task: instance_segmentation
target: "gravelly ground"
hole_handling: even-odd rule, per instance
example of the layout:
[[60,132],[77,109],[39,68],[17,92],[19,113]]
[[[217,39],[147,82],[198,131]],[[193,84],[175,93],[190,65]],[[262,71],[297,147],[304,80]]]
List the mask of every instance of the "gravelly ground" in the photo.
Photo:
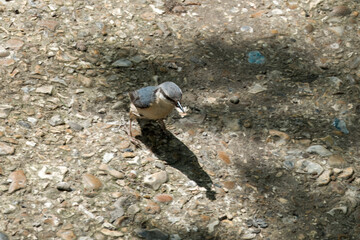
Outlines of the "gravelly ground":
[[[254,1],[139,0],[133,1],[10,1],[0,0],[0,200],[0,239],[194,239],[360,239],[359,186],[359,136],[360,110],[359,1]],[[185,117],[174,112],[166,121],[168,131],[164,132],[158,125],[142,121],[136,124],[137,136],[131,139],[128,134],[128,92],[143,86],[155,85],[165,81],[175,81],[184,91],[183,104],[187,110]],[[248,54],[258,50],[264,63],[252,63]]]

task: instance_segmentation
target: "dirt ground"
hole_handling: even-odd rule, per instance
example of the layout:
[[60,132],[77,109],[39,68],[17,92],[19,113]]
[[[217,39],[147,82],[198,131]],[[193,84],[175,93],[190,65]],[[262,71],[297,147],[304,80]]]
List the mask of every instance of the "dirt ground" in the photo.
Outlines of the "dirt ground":
[[[0,239],[62,239],[101,240],[105,239],[190,240],[210,239],[223,240],[241,239],[302,240],[312,239],[331,240],[360,239],[359,177],[360,165],[359,132],[360,116],[360,47],[359,1],[310,0],[306,1],[256,0],[144,0],[66,1],[0,0]],[[134,123],[135,137],[129,137],[128,92],[146,86],[159,84],[166,81],[174,81],[182,90],[186,115],[174,111],[166,120],[167,131],[158,124],[144,120]]]

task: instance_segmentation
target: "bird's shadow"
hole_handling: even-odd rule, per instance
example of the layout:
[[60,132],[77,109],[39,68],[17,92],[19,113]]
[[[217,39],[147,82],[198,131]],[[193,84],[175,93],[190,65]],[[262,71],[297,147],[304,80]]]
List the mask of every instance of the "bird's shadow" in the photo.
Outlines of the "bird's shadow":
[[138,119],[142,134],[135,137],[149,148],[159,159],[167,162],[171,166],[177,169],[187,176],[189,179],[194,181],[200,187],[204,187],[206,190],[206,195],[209,200],[216,200],[215,193],[211,188],[213,183],[210,177],[201,167],[195,154],[183,143],[170,132],[164,129],[163,130],[159,124],[154,124],[148,120]]

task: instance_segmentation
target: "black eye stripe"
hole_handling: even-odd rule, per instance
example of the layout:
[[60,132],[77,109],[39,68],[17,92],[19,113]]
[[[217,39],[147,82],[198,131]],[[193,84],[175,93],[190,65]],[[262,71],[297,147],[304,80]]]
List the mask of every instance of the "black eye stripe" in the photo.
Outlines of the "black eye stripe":
[[165,98],[173,103],[173,104],[177,105],[177,101],[175,101],[166,95],[162,88],[160,88],[161,93],[165,96]]

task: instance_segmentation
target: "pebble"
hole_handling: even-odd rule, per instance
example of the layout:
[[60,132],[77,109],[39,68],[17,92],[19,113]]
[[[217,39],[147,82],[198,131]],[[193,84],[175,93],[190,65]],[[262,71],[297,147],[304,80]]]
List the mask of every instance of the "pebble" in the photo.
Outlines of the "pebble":
[[132,67],[133,65],[133,64],[130,60],[126,59],[120,59],[118,60],[113,63],[112,64],[113,67]]
[[41,20],[43,21],[39,21],[38,24],[40,26],[45,27],[50,30],[53,31],[55,31],[57,27],[60,24],[57,21],[53,20]]
[[4,119],[7,118],[11,111],[14,109],[13,106],[9,105],[0,105],[0,119]]
[[351,13],[351,9],[349,7],[341,5],[342,6],[337,6],[333,8],[333,9],[330,13],[329,15],[332,16],[345,16],[350,14]]
[[102,187],[102,183],[101,182],[98,178],[93,175],[86,173],[82,176],[84,188],[87,190],[97,190],[101,188]]
[[333,155],[332,154],[331,152],[324,147],[320,145],[313,145],[309,147],[306,150],[306,152],[310,153],[314,153],[319,154],[319,155],[324,157],[329,156]]
[[153,214],[160,213],[161,210],[159,205],[155,202],[150,200],[147,200],[147,204],[145,208],[145,212],[149,214]]
[[249,88],[248,92],[254,94],[256,94],[267,90],[267,88],[260,85],[260,84],[257,83],[255,84]]
[[0,50],[0,56],[1,58],[6,57],[10,55],[10,53],[11,52],[7,51]]
[[147,240],[167,240],[169,239],[169,235],[165,233],[164,233],[158,229],[155,228],[155,229],[148,230],[144,229],[136,229],[135,232],[139,237],[144,238]]
[[323,172],[324,169],[319,164],[306,160],[298,160],[300,161],[296,162],[297,167],[306,173],[310,174],[314,174],[319,175]]
[[0,156],[5,155],[10,155],[14,154],[15,150],[15,148],[6,144],[2,142],[0,142]]
[[107,236],[116,237],[120,237],[124,236],[124,233],[123,233],[119,231],[111,230],[104,228],[100,231],[100,232],[105,235]]
[[8,236],[4,233],[0,232],[0,240],[9,240]]
[[111,152],[112,153],[106,153],[104,154],[102,162],[106,164],[110,162],[115,156],[115,154]]
[[311,24],[307,24],[304,29],[306,31],[304,32],[308,34],[313,32],[314,30],[314,26]]
[[341,167],[345,165],[346,163],[346,161],[344,160],[342,156],[338,155],[333,155],[329,157],[328,162],[331,167]]
[[122,157],[125,158],[133,158],[137,155],[133,152],[124,152],[123,154],[122,152]]
[[55,86],[50,85],[46,85],[44,86],[43,86],[36,88],[35,92],[38,93],[52,95],[54,87]]
[[317,178],[316,182],[317,181],[318,186],[323,186],[328,184],[331,180],[331,176],[333,172],[332,170],[326,170]]
[[208,231],[210,233],[214,232],[215,229],[214,229],[220,222],[220,221],[216,219],[217,220],[215,220],[211,222],[207,225]]
[[18,39],[9,39],[6,43],[6,47],[10,48],[11,49],[17,50],[21,49],[21,48],[24,44],[24,42],[22,40]]
[[231,162],[230,158],[226,152],[224,151],[218,151],[217,154],[220,159],[226,164],[228,165],[232,163]]
[[170,195],[166,194],[159,194],[155,196],[154,199],[157,202],[164,203],[168,203],[172,201],[173,199],[174,198]]
[[76,239],[76,236],[72,230],[68,230],[62,229],[63,230],[59,230],[56,234],[56,236],[57,236],[64,240],[69,240]]
[[234,104],[238,104],[240,101],[239,97],[235,96],[233,96],[230,98],[230,102]]
[[92,87],[93,83],[93,80],[92,79],[80,74],[79,74],[77,78],[81,85],[88,88]]
[[75,122],[71,122],[71,121],[67,123],[72,130],[77,131],[81,131],[85,128],[79,124]]
[[127,213],[131,215],[135,215],[136,213],[140,212],[141,209],[140,208],[137,204],[132,204],[134,205],[130,205],[127,210]]
[[244,233],[241,237],[241,239],[246,240],[254,239],[256,236],[256,234],[254,233]]
[[162,171],[149,175],[145,176],[144,181],[144,183],[145,185],[150,187],[155,190],[158,190],[162,184],[168,181],[168,175],[166,171]]
[[38,171],[38,176],[42,179],[49,179],[61,182],[64,178],[66,173],[68,172],[68,168],[64,166],[55,166],[57,167],[49,166],[43,166],[39,172]]
[[342,36],[344,32],[345,28],[342,26],[335,26],[333,27],[329,27],[328,29],[332,32],[339,36]]
[[65,191],[69,192],[73,190],[71,187],[71,185],[67,182],[59,182],[58,184],[57,182],[56,188],[60,191]]
[[144,20],[148,21],[152,21],[154,20],[156,16],[154,12],[146,12],[140,15],[140,17]]
[[10,194],[11,193],[15,192],[15,191],[20,189],[25,188],[27,180],[23,170],[17,170],[13,172],[9,175],[9,181],[10,179],[11,183],[8,190]]
[[55,115],[48,121],[50,125],[54,127],[56,126],[63,125],[64,123],[64,121],[60,115],[57,114]]
[[338,176],[339,179],[349,179],[354,173],[354,169],[351,167],[350,167],[343,169],[343,170]]

